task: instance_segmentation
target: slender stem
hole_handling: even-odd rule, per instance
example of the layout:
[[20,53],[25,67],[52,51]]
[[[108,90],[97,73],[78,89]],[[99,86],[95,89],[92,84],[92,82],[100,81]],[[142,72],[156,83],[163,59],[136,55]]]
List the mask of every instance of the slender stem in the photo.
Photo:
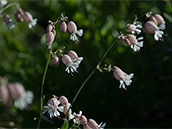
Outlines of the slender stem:
[[110,50],[119,39],[116,39],[110,46],[106,51],[102,57],[100,61],[97,66],[99,67],[106,56]]
[[12,4],[9,4],[5,7],[3,8],[1,13],[0,14],[4,12],[5,10],[14,5],[18,6],[17,5],[19,4],[15,3],[10,3]]
[[51,53],[52,52],[50,52],[46,65],[44,72],[42,81],[41,90],[40,103],[40,114],[39,121],[37,127],[37,129],[39,129],[41,123],[42,115],[43,101],[43,91],[45,80],[48,67],[50,61]]
[[72,105],[75,101],[81,91],[88,80],[89,80],[96,70],[96,68],[94,69],[93,70],[85,80],[82,84],[75,96],[72,101],[71,104]]

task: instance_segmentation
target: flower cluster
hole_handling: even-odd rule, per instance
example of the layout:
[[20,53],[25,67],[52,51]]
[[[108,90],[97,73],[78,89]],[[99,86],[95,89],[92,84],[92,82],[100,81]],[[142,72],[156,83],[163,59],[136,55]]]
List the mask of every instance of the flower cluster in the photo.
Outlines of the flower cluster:
[[[33,93],[30,91],[25,91],[24,87],[19,83],[15,82],[17,83],[8,83],[4,82],[6,83],[1,84],[0,89],[0,99],[4,105],[10,107],[14,104],[15,106],[16,107],[20,109],[24,109],[28,107],[28,105],[32,103],[33,97]],[[1,83],[3,80],[4,79],[1,79]]]
[[158,14],[154,14],[156,15],[151,16],[149,21],[147,21],[144,25],[143,31],[146,33],[154,34],[154,38],[156,41],[161,40],[161,41],[163,40],[162,35],[164,35],[164,33],[165,32],[161,31],[165,29],[165,22],[162,16]]
[[53,117],[56,117],[60,119],[61,118],[60,116],[61,114],[59,113],[62,113],[67,116],[68,120],[73,120],[73,127],[80,127],[78,126],[82,125],[84,129],[103,129],[105,127],[106,123],[100,123],[99,125],[94,121],[96,120],[91,119],[87,120],[87,119],[83,114],[82,116],[82,111],[78,111],[80,112],[78,114],[74,112],[73,113],[72,115],[71,105],[68,101],[68,99],[64,96],[60,96],[59,98],[56,96],[54,96],[54,97],[48,100],[47,105],[43,107],[43,111],[42,112],[43,114],[47,114],[49,117],[49,118],[53,119]]
[[[30,24],[28,24],[29,28],[31,28],[37,24],[37,19],[35,18],[34,20],[32,16],[29,12],[24,12],[18,4],[16,8],[15,18],[17,22],[23,22],[24,20]],[[10,17],[8,14],[3,14],[2,20],[3,20],[4,25],[6,29],[13,29],[15,27],[15,23]],[[1,11],[0,9],[0,14],[4,12],[5,10],[4,6],[8,3],[7,2],[6,0],[1,0],[0,3],[0,7],[2,7]],[[10,7],[9,5],[8,7]]]

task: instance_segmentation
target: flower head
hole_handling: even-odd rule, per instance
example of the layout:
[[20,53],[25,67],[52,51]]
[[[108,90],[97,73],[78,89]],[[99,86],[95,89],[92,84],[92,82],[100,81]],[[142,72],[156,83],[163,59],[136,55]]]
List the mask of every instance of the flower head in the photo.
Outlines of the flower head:
[[78,67],[79,65],[83,59],[83,57],[78,57],[77,53],[75,51],[71,50],[68,52],[68,54],[74,63],[77,63]]
[[64,111],[64,107],[63,106],[59,106],[60,102],[61,101],[57,100],[57,98],[52,98],[47,102],[47,106],[44,106],[43,109],[43,113],[44,115],[47,111],[48,113],[50,117],[50,118],[55,117],[59,117],[60,116],[60,112],[63,112]]
[[154,33],[154,38],[156,41],[161,40],[162,40],[162,36],[164,33],[164,32],[160,30],[164,30],[165,28],[164,24],[162,24],[158,27],[153,21],[147,21],[144,26],[144,29],[143,30],[147,33]]
[[132,81],[131,78],[133,78],[134,74],[132,73],[128,75],[119,68],[116,66],[114,66],[113,69],[113,74],[116,80],[117,79],[119,82],[120,80],[120,84],[119,88],[121,88],[121,87],[126,90],[127,90],[125,86],[125,85],[129,86],[130,85]]
[[82,29],[78,30],[77,31],[77,27],[76,24],[72,21],[70,21],[67,26],[70,33],[72,33],[70,36],[70,40],[75,41],[79,41],[76,35],[80,36],[80,38],[83,34],[83,30]]
[[37,19],[33,19],[32,15],[28,12],[25,12],[23,16],[24,20],[28,22],[29,22],[29,28],[31,28],[37,24]]

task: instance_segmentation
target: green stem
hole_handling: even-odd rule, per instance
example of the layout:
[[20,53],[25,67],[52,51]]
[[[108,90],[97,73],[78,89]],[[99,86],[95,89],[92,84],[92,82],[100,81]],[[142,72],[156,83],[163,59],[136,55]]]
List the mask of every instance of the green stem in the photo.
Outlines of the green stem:
[[10,4],[9,4],[5,7],[3,8],[1,13],[0,14],[2,14],[5,10],[14,5],[17,5],[15,6],[20,5],[16,3],[12,3]]
[[37,127],[37,129],[41,128],[40,127],[42,116],[43,100],[43,91],[45,80],[48,67],[50,60],[51,56],[51,52],[50,52],[46,65],[43,76],[41,90],[40,103],[40,114],[39,121]]

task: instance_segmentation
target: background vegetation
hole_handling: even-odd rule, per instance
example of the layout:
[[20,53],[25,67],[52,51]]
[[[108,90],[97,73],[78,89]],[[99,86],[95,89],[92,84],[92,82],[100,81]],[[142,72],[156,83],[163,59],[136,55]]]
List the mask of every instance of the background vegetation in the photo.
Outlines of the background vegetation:
[[[17,23],[14,29],[10,31],[5,29],[1,19],[0,23],[0,76],[8,78],[10,82],[19,82],[23,84],[25,88],[34,92],[34,100],[30,111],[22,110],[16,110],[14,107],[8,108],[0,104],[0,127],[35,128],[38,121],[33,120],[34,117],[39,117],[40,90],[43,73],[48,56],[47,47],[45,44],[45,29],[49,20],[55,21],[60,15],[63,12],[70,20],[75,21],[78,27],[84,29],[84,35],[80,38],[80,42],[77,44],[69,40],[69,33],[64,35],[59,32],[59,26],[57,26],[57,33],[53,48],[59,48],[66,47],[66,52],[71,49],[76,51],[79,56],[83,56],[84,59],[79,68],[79,73],[72,76],[64,72],[66,66],[61,63],[58,68],[54,68],[52,64],[49,65],[44,91],[45,97],[45,102],[54,94],[58,96],[65,95],[71,101],[82,83],[95,66],[105,51],[118,35],[120,31],[124,30],[126,25],[134,20],[135,15],[141,15],[149,11],[160,14],[164,17],[167,26],[165,32],[168,36],[164,36],[164,41],[155,42],[152,35],[144,34],[144,46],[139,53],[135,52],[129,47],[125,45],[123,41],[118,42],[111,50],[104,61],[104,63],[118,66],[126,72],[135,74],[132,85],[125,91],[119,88],[119,82],[115,80],[112,73],[101,73],[97,71],[92,77],[86,85],[72,107],[75,112],[82,110],[84,114],[87,118],[93,118],[99,123],[103,121],[107,123],[107,128],[132,128],[145,127],[153,128],[171,127],[172,113],[172,67],[172,36],[172,6],[171,1],[164,0],[162,1],[133,1],[125,0],[121,1],[83,0],[66,0],[62,1],[54,0],[39,0],[35,1],[23,0],[18,1],[14,0],[10,0],[9,3],[15,2],[20,4],[24,11],[28,11],[36,18],[38,18],[38,25],[32,30],[29,29],[27,23]],[[14,19],[15,5],[5,11]],[[46,121],[42,121],[41,127],[48,128],[54,127]],[[56,118],[56,122],[59,128],[61,124]],[[11,121],[15,124],[10,126]],[[145,18],[142,19],[144,23]]]

